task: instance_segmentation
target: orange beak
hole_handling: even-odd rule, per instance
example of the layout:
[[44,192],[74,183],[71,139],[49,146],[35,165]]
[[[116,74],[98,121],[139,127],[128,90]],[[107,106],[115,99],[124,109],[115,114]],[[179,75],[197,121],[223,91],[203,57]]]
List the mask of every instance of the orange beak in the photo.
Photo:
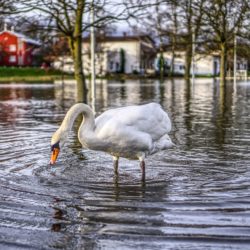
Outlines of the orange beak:
[[51,165],[55,164],[57,158],[59,154],[60,150],[59,148],[54,148],[51,155],[50,163]]

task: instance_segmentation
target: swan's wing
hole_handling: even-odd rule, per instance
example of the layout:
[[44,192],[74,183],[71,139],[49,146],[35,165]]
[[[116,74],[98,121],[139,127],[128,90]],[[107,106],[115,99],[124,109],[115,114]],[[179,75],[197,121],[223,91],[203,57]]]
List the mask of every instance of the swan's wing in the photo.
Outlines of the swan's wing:
[[150,103],[150,104],[135,106],[131,106],[120,108],[108,110],[98,117],[97,117],[95,121],[96,127],[96,135],[101,138],[104,139],[114,135],[118,138],[122,138],[131,136],[135,138],[138,134],[149,134],[153,141],[157,140],[167,133],[171,131],[171,123],[167,113],[163,111],[160,105],[155,103]]
[[124,125],[118,121],[115,122],[111,120],[106,122],[104,126],[96,134],[98,138],[105,142],[106,147],[105,150],[111,152],[121,153],[122,154],[127,153],[130,155],[138,153],[136,152],[141,152],[150,151],[153,145],[151,136],[147,133],[136,130],[133,127]]

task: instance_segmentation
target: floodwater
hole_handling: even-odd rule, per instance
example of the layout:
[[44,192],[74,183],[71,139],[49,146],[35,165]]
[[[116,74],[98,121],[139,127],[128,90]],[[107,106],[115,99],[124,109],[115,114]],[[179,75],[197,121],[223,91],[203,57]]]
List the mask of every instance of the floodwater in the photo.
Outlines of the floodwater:
[[98,114],[109,108],[133,104],[147,103],[152,101],[160,103],[169,114],[173,124],[171,136],[177,147],[157,154],[146,160],[146,183],[141,182],[141,172],[138,162],[122,159],[120,163],[120,174],[117,179],[113,174],[112,157],[106,154],[82,149],[76,137],[77,127],[81,121],[77,121],[66,146],[62,151],[57,163],[54,167],[49,166],[51,135],[58,127],[69,107],[74,103],[75,93],[72,87],[64,88],[50,84],[0,84],[0,249],[167,249],[250,249],[250,82],[228,83],[226,89],[221,89],[218,83],[211,80],[201,79],[190,85],[181,80],[168,81],[161,83],[157,81],[98,82],[97,91],[96,110]]

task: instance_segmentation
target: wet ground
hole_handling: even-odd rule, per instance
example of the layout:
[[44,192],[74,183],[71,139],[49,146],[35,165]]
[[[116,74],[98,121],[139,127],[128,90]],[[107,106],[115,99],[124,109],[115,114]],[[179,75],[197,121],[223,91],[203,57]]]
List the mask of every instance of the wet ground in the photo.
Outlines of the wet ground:
[[81,121],[77,120],[75,127],[55,167],[49,166],[50,150],[50,137],[59,125],[68,109],[74,102],[75,94],[71,87],[63,89],[50,84],[37,85],[25,84],[0,84],[0,249],[151,249],[249,249],[250,241],[250,82],[238,82],[236,88],[232,83],[228,83],[226,89],[221,89],[218,83],[203,79],[189,85],[180,80],[162,82],[154,81],[100,82],[97,87],[96,110],[98,114],[109,108],[154,101],[160,103],[169,114],[173,123],[173,130],[171,136],[177,147],[157,154],[146,160],[146,183],[140,181],[141,173],[138,162],[123,159],[120,163],[120,174],[117,179],[113,173],[112,158],[106,154],[82,149],[76,137],[77,127]]

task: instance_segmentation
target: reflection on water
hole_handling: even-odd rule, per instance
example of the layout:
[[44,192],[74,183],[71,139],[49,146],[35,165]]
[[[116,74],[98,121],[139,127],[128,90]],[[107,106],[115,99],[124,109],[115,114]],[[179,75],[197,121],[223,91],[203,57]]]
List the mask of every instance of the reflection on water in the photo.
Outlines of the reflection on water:
[[56,166],[52,168],[48,165],[50,150],[49,144],[51,136],[62,120],[67,109],[75,102],[76,94],[72,86],[39,85],[0,85],[0,243],[1,249],[52,249],[56,248],[77,249],[248,249],[250,242],[250,204],[249,199],[250,161],[249,157],[250,135],[250,82],[238,82],[236,90],[230,82],[224,90],[213,80],[202,79],[189,84],[178,79],[161,83],[155,80],[116,82],[99,81],[97,87],[96,110],[98,114],[111,107],[152,102],[159,102],[168,111],[173,122],[173,130],[171,135],[178,148],[162,152],[147,159],[147,178],[145,184],[140,181],[141,172],[137,161],[121,160],[119,177],[114,175],[111,157],[104,153],[82,150],[76,136],[78,120],[66,146],[63,151]]

